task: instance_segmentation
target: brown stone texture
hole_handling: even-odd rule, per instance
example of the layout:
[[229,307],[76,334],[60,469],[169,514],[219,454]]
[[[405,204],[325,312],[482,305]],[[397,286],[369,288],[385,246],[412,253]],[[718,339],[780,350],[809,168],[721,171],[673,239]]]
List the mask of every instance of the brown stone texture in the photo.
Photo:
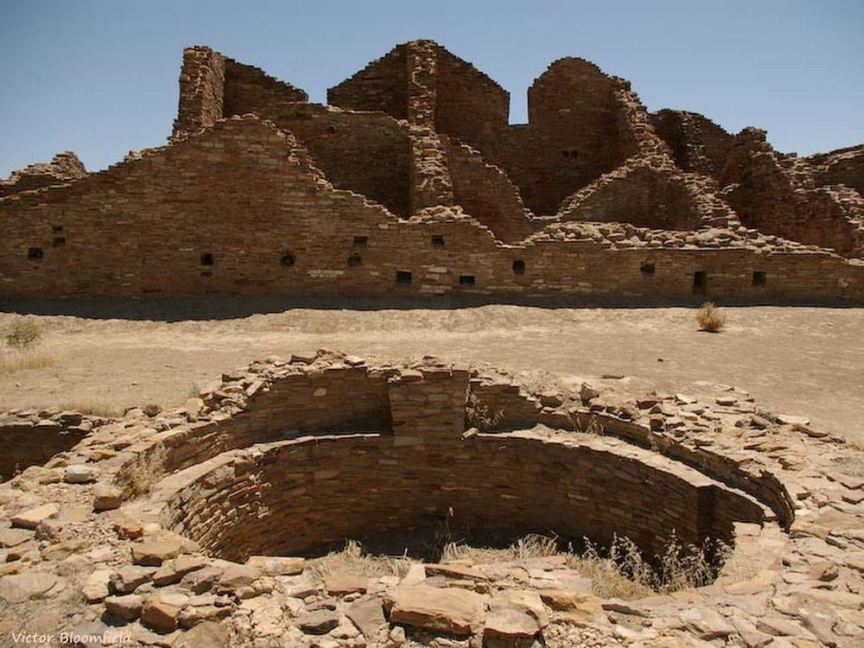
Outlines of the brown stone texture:
[[765,140],[765,132],[754,129],[746,129],[734,139],[725,168],[719,178],[725,198],[736,211],[744,225],[771,234],[808,244],[831,248],[847,255],[860,248],[864,231],[864,202],[856,192],[842,187],[815,187],[811,170],[806,163],[795,158],[784,158],[775,152]]
[[203,46],[184,50],[177,121],[169,145],[136,153],[104,171],[87,175],[69,159],[52,162],[52,170],[13,173],[0,196],[0,297],[235,294],[404,298],[442,294],[487,299],[548,298],[693,302],[714,299],[755,303],[861,303],[864,293],[864,200],[861,196],[860,146],[806,159],[775,152],[755,128],[733,136],[700,115],[675,110],[649,114],[628,82],[605,74],[591,62],[570,57],[553,62],[529,89],[529,124],[508,125],[508,93],[486,75],[431,40],[418,40],[400,45],[327,93],[331,106],[310,103],[304,91]]
[[90,433],[93,428],[107,421],[96,418],[84,416],[74,412],[62,412],[56,409],[39,411],[31,410],[14,410],[0,413],[0,442],[3,446],[3,451],[0,455],[0,481],[6,480],[29,466],[43,464],[56,454],[70,449]]
[[[430,357],[392,365],[321,350],[257,362],[224,375],[221,383],[203,392],[192,421],[185,406],[147,416],[139,409],[96,429],[71,450],[0,485],[0,528],[4,567],[0,579],[0,604],[8,618],[45,619],[59,628],[81,618],[103,619],[74,626],[98,634],[119,629],[152,644],[253,646],[278,641],[343,648],[402,645],[423,636],[425,642],[498,646],[622,645],[621,637],[648,645],[767,645],[773,637],[799,638],[806,644],[854,648],[864,634],[864,544],[861,537],[864,481],[856,472],[862,453],[842,437],[797,418],[767,412],[735,388],[718,386],[718,398],[705,399],[652,392],[633,399],[608,388],[578,387],[538,391],[495,370],[448,363]],[[601,544],[614,532],[630,537],[646,555],[659,550],[671,529],[686,543],[719,536],[731,544],[725,560],[706,585],[622,600],[590,593],[596,582],[563,554],[448,559],[381,573],[324,570],[316,557],[337,542],[376,534],[405,538],[434,529],[444,516],[455,538],[498,537],[499,541],[537,531],[563,538],[584,533]],[[121,487],[135,479],[138,493],[104,514],[80,510],[106,487]],[[72,459],[96,468],[96,481],[58,485],[50,480]],[[473,429],[479,411],[503,412]],[[131,539],[121,529],[135,526],[141,538]],[[307,552],[309,560],[285,555]]]
[[33,164],[23,169],[13,172],[8,178],[0,179],[0,198],[21,192],[70,183],[87,175],[86,168],[74,152],[67,151],[55,155],[50,162]]

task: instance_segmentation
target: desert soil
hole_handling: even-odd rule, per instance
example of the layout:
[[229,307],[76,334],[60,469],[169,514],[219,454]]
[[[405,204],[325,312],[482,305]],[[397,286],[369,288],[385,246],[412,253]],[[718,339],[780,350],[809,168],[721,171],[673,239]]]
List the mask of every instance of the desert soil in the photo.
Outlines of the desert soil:
[[[106,309],[44,308],[40,311],[74,314],[25,315],[38,323],[44,335],[34,348],[24,353],[0,347],[0,409],[55,406],[115,410],[153,402],[166,406],[182,404],[195,387],[203,388],[220,378],[221,371],[240,367],[257,358],[323,348],[388,359],[434,355],[447,359],[486,363],[508,370],[532,384],[572,386],[583,380],[602,384],[608,382],[627,393],[638,394],[653,390],[697,394],[709,388],[705,383],[735,385],[750,392],[761,405],[776,412],[803,416],[864,443],[864,316],[859,309],[753,307],[724,309],[730,323],[721,334],[699,332],[692,308],[620,309],[564,308],[494,305],[448,309],[427,308],[350,310],[335,308],[296,308],[246,316],[256,306],[244,300],[241,308],[206,308],[191,317],[143,305]],[[0,333],[22,316],[14,305],[0,311]]]

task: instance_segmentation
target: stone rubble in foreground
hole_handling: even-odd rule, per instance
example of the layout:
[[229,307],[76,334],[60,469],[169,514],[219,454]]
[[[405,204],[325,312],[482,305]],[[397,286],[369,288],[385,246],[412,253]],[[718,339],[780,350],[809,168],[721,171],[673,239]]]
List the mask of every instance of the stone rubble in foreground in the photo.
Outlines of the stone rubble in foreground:
[[[533,392],[499,371],[444,364],[431,358],[403,365],[389,365],[324,351],[256,362],[245,370],[224,374],[222,384],[179,408],[150,416],[135,408],[117,421],[99,421],[78,444],[0,484],[0,625],[6,645],[17,631],[130,638],[126,645],[201,648],[231,646],[324,648],[614,646],[648,648],[769,647],[773,648],[854,647],[864,644],[864,455],[835,433],[758,408],[746,392],[723,386],[712,403],[689,396],[653,393],[631,402],[610,390],[583,385],[580,393]],[[593,584],[556,556],[495,563],[413,564],[405,575],[322,574],[301,556],[246,555],[247,549],[266,547],[255,529],[268,510],[243,517],[269,482],[242,481],[250,470],[261,476],[271,455],[315,446],[322,467],[277,463],[280,472],[315,470],[319,483],[350,482],[353,474],[340,465],[332,476],[325,449],[362,441],[386,456],[427,458],[446,448],[456,481],[462,453],[511,445],[541,462],[545,455],[565,459],[583,451],[677,485],[667,501],[656,501],[655,510],[627,512],[655,519],[676,508],[676,493],[714,493],[713,524],[734,528],[734,550],[713,585],[628,601],[597,597]],[[362,384],[388,395],[392,429],[377,435],[313,431],[322,420],[337,431],[341,390]],[[481,430],[464,425],[465,395],[504,415]],[[344,489],[342,507],[308,512],[309,528],[351,516],[352,493]],[[257,422],[283,420],[287,412],[300,412],[296,432],[268,439]],[[345,416],[358,421],[372,412],[353,408],[343,405]],[[622,482],[610,481],[605,490],[639,493]],[[7,412],[0,421],[37,417],[38,413]],[[399,504],[406,510],[423,494],[411,492]],[[152,471],[150,483],[140,477],[142,465]]]

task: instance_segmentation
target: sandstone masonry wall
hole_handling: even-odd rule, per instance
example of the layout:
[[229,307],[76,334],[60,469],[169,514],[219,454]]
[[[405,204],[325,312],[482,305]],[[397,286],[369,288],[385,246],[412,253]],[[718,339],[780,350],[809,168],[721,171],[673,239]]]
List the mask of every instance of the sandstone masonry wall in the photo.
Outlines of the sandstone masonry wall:
[[[808,250],[762,254],[757,249],[664,248],[574,237],[552,226],[515,245],[499,245],[490,231],[473,219],[449,211],[405,222],[353,192],[335,190],[309,163],[295,139],[252,117],[220,122],[211,130],[65,186],[0,200],[0,294],[8,296],[194,294],[378,295],[411,296],[445,293],[496,296],[531,295],[696,300],[708,297],[760,302],[862,299],[862,267],[830,254]],[[693,284],[696,272],[706,273],[702,289]],[[654,263],[654,271],[646,273],[643,266]],[[141,234],[129,238],[130,227]],[[765,273],[754,282],[754,272]]]
[[327,96],[328,104],[358,111],[380,111],[399,119],[408,119],[408,89],[407,48],[401,44],[384,56],[368,64],[365,68],[337,86],[328,89]]

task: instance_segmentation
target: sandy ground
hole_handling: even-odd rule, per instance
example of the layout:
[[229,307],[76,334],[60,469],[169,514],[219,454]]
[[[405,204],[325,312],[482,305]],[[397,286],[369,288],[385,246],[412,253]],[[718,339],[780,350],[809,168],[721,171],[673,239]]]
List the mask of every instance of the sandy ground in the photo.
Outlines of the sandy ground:
[[[617,309],[561,308],[497,305],[444,309],[429,308],[348,310],[333,308],[296,308],[246,316],[255,306],[243,301],[243,308],[199,310],[192,315],[142,306],[77,309],[65,306],[39,309],[4,306],[0,316],[0,333],[22,316],[18,312],[68,312],[74,315],[25,315],[40,325],[44,338],[25,355],[0,347],[0,407],[79,406],[116,409],[153,402],[166,406],[183,403],[192,389],[217,381],[222,371],[243,366],[253,359],[323,348],[393,359],[430,354],[449,359],[484,362],[512,371],[528,380],[569,385],[584,380],[612,383],[632,394],[653,389],[698,394],[704,381],[734,385],[749,391],[759,403],[779,413],[802,415],[860,442],[864,440],[864,313],[859,309],[790,308],[769,307],[725,308],[730,325],[720,334],[699,333],[692,308]],[[599,378],[610,373],[624,378]]]

